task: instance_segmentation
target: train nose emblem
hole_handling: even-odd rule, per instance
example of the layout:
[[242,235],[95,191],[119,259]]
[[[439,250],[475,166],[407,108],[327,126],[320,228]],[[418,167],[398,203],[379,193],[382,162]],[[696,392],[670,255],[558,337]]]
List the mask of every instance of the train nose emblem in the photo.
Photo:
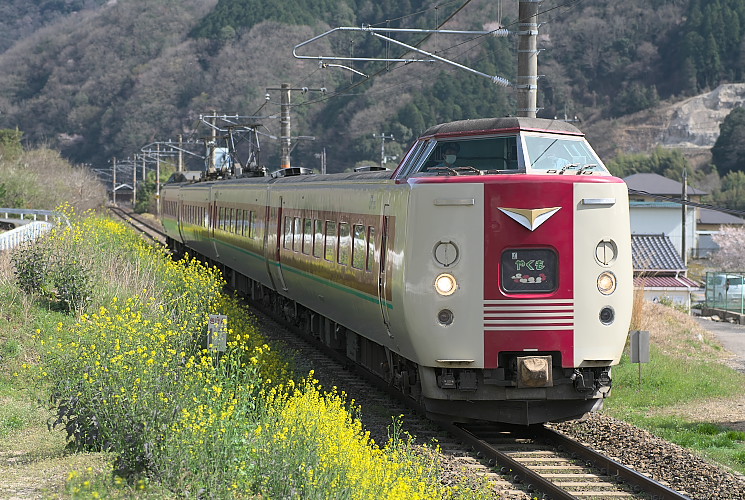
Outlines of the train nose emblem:
[[536,229],[553,215],[561,209],[561,207],[556,207],[532,209],[506,208],[498,207],[500,211],[531,231]]

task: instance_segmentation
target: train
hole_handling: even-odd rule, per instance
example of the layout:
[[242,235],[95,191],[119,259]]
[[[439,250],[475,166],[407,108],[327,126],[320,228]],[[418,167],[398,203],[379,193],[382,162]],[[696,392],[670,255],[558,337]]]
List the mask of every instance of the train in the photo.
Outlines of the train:
[[162,218],[168,246],[178,253],[189,253],[221,267],[230,285],[254,301],[258,301],[423,405],[431,418],[456,422],[482,421],[528,425],[579,418],[602,407],[612,388],[611,368],[619,362],[626,342],[631,316],[633,289],[628,193],[625,182],[611,175],[580,130],[568,122],[536,118],[505,117],[456,121],[430,127],[413,144],[394,170],[373,169],[321,175],[296,167],[261,176],[192,180],[177,176],[161,188]]

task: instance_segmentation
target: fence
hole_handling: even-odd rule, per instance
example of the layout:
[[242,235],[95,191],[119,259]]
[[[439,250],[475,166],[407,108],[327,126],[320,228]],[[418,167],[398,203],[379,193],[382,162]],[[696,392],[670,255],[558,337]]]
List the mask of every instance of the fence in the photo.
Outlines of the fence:
[[0,221],[7,226],[15,226],[15,228],[4,233],[0,234],[0,251],[5,251],[10,250],[26,242],[34,240],[49,230],[56,224],[67,224],[69,227],[69,221],[65,215],[59,212],[44,210],[23,209],[11,208],[0,208]]
[[713,308],[745,314],[745,272],[707,272],[706,276],[705,295],[705,303],[708,308]]

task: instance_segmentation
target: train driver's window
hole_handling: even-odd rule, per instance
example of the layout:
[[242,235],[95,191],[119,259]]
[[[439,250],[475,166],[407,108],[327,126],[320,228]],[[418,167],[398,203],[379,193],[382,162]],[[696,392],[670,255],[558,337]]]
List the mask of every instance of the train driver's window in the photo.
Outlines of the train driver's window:
[[518,149],[516,136],[502,136],[473,139],[445,140],[438,140],[428,157],[421,165],[419,172],[445,174],[487,174],[518,169]]

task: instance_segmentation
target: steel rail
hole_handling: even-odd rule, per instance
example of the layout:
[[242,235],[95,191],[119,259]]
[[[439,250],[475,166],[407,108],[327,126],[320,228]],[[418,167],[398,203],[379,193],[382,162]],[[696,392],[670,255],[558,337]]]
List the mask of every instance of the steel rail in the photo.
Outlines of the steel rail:
[[586,460],[591,462],[603,470],[609,475],[613,475],[650,494],[655,498],[661,500],[690,500],[690,498],[660,483],[649,477],[619,463],[612,459],[556,431],[544,427],[537,430],[537,434],[543,438]]

